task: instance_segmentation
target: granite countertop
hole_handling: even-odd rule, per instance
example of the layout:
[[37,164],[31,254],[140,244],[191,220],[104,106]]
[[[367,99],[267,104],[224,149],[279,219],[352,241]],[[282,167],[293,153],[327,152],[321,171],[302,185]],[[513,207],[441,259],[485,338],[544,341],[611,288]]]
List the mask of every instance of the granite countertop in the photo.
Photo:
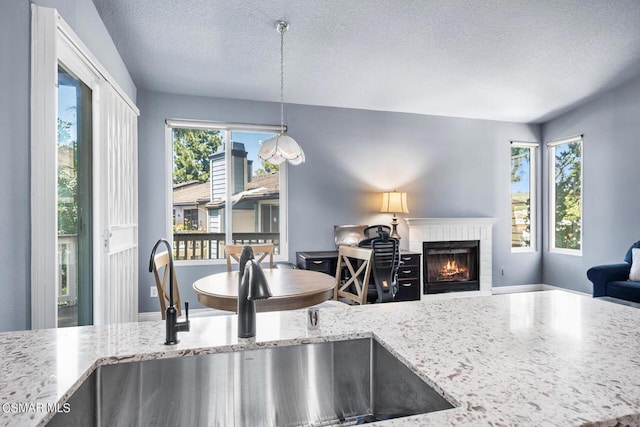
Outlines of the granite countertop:
[[[190,333],[179,333],[181,343],[170,347],[164,345],[164,322],[151,322],[2,333],[0,339],[0,425],[37,425],[46,422],[52,415],[36,405],[63,403],[98,365],[130,361],[249,349],[271,346],[338,340],[355,337],[374,337],[447,398],[456,408],[448,410],[387,421],[378,424],[395,426],[500,425],[570,426],[575,425],[640,425],[640,313],[637,309],[562,291],[546,291],[517,294],[320,309],[320,330],[310,332],[306,327],[306,310],[258,314],[256,339],[237,339],[235,316],[216,316],[192,319]],[[21,411],[15,410],[18,404],[29,404]]]

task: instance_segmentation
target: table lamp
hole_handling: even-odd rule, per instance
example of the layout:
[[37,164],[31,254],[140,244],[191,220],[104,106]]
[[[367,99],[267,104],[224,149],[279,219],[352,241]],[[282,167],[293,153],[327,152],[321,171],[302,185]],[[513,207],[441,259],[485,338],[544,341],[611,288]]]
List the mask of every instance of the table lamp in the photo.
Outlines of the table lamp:
[[399,239],[402,238],[398,235],[397,230],[398,223],[396,213],[409,213],[407,206],[407,192],[400,192],[394,191],[392,192],[382,192],[382,203],[380,212],[385,213],[393,213],[392,226],[392,232],[390,237]]

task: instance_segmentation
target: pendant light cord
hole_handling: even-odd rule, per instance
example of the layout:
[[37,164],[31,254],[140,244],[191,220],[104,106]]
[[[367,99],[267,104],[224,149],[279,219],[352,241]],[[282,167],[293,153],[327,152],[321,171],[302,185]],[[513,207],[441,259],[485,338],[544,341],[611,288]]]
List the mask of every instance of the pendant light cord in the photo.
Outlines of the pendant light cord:
[[281,58],[280,65],[281,77],[280,81],[281,85],[281,106],[280,110],[281,116],[281,134],[284,134],[284,32],[288,29],[288,25],[284,24],[283,26],[282,24],[278,26],[278,30],[280,33],[281,39],[280,48]]

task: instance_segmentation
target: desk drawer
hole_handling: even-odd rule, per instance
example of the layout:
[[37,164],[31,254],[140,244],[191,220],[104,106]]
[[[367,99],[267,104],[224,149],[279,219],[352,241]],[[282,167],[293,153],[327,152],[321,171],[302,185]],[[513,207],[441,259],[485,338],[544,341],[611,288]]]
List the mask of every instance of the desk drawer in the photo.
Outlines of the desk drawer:
[[416,279],[416,281],[419,279],[420,269],[419,265],[408,265],[400,264],[398,271],[398,279]]
[[420,295],[419,288],[420,288],[418,278],[413,280],[398,280],[398,291],[395,297],[395,301],[411,301],[420,299]]
[[338,251],[311,251],[309,252],[297,252],[296,255],[297,264],[298,268],[320,272],[325,273],[332,276],[335,275],[338,255]]
[[326,260],[306,260],[306,269],[309,270],[321,272],[329,274],[332,274],[336,272],[331,272],[331,264],[330,260],[324,259]]
[[419,266],[420,260],[420,254],[401,254],[400,257],[400,266]]

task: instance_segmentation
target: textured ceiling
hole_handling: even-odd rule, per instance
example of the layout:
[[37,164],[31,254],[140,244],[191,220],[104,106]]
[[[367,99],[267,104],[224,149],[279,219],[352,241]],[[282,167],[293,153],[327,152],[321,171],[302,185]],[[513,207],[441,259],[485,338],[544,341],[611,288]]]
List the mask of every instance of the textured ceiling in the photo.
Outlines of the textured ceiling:
[[207,96],[279,102],[279,37],[274,22],[286,19],[291,27],[285,37],[285,102],[292,103],[534,123],[545,121],[608,89],[618,86],[640,75],[640,0],[323,0],[313,1],[291,0],[93,0],[131,74],[138,89]]

